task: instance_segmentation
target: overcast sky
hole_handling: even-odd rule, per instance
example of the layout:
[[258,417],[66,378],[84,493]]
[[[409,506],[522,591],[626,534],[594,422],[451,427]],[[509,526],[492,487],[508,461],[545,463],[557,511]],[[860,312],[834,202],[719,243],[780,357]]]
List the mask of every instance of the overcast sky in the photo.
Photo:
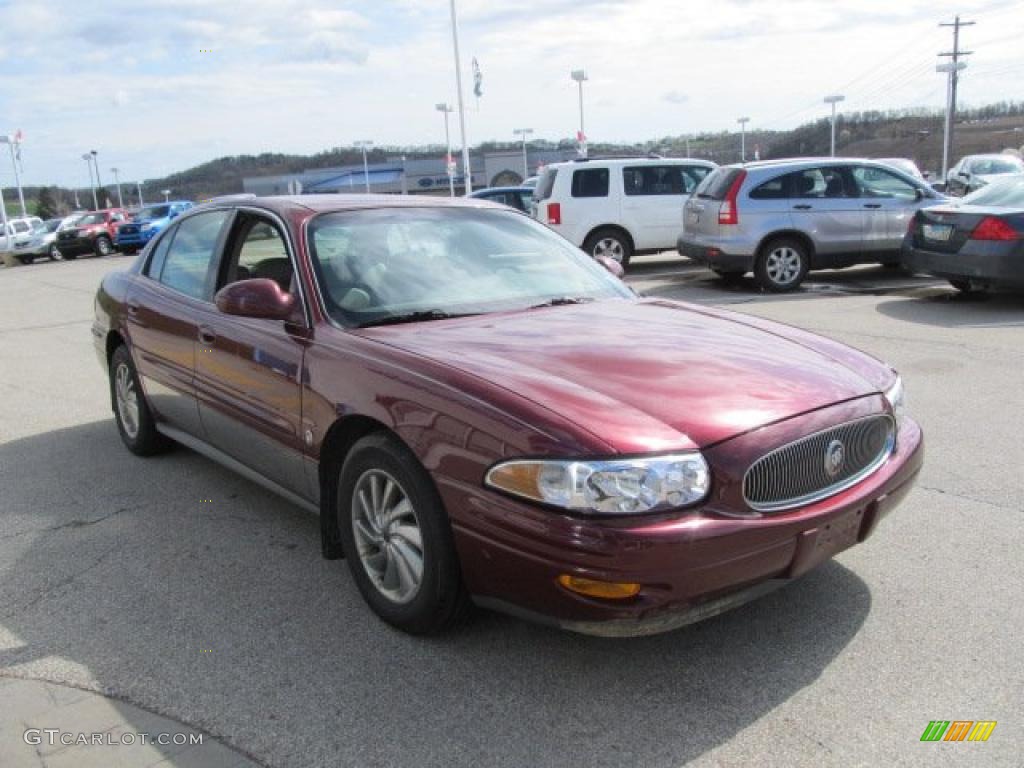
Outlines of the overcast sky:
[[[25,182],[86,186],[88,177],[80,154],[96,148],[106,182],[111,165],[121,167],[123,179],[158,177],[222,155],[268,151],[310,153],[368,137],[380,144],[442,144],[444,123],[434,104],[456,101],[448,0],[243,0],[105,0],[96,4],[73,0],[5,0],[0,8],[0,133],[23,129]],[[943,105],[946,81],[934,71],[938,52],[951,47],[951,30],[936,26],[958,13],[979,23],[963,32],[965,48],[976,51],[962,80],[961,103],[977,105],[1003,99],[1024,100],[1024,16],[1019,3],[1000,0],[636,0],[458,0],[469,143],[511,139],[513,127],[533,127],[535,137],[555,140],[573,136],[579,121],[571,69],[585,67],[591,80],[585,86],[587,133],[591,140],[640,140],[687,132],[733,130],[739,115],[750,115],[750,128],[787,128],[826,113],[823,97],[836,90],[846,94],[845,110]],[[484,94],[478,105],[471,93],[470,61],[475,56],[481,65]],[[0,183],[11,186],[10,162],[0,162]]]

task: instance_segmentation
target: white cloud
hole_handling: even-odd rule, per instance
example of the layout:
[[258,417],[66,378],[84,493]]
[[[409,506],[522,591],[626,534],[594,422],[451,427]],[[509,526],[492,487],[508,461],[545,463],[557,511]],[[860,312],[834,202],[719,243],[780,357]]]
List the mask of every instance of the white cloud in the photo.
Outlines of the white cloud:
[[[107,0],[102,16],[83,14],[76,0],[13,0],[0,8],[6,46],[17,40],[18,57],[8,57],[0,83],[0,115],[33,138],[24,148],[28,181],[82,183],[76,157],[94,146],[131,176],[153,177],[222,155],[265,151],[312,152],[368,136],[380,145],[440,143],[444,131],[434,103],[455,100],[448,4],[434,0],[399,0],[389,3],[349,0]],[[737,115],[750,114],[751,127],[785,127],[824,115],[823,95],[842,88],[848,110],[942,103],[944,81],[934,73],[935,54],[949,45],[949,31],[936,25],[958,11],[979,22],[965,33],[965,43],[976,51],[962,83],[962,100],[973,104],[1018,96],[1007,84],[1024,63],[1011,28],[1019,13],[1015,3],[984,0],[832,0],[533,0],[499,5],[490,0],[458,0],[469,140],[512,139],[512,127],[532,126],[535,138],[571,137],[578,123],[576,89],[568,71],[583,66],[591,78],[584,86],[588,135],[594,140],[638,140],[690,131],[733,129]],[[474,55],[481,61],[486,87],[478,108],[472,96],[469,62]]]

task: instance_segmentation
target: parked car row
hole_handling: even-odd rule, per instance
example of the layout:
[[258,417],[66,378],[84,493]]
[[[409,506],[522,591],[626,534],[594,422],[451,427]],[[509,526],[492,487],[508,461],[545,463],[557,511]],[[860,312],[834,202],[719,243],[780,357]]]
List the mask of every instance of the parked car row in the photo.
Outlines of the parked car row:
[[145,207],[133,212],[118,207],[86,212],[79,212],[70,216],[44,221],[37,217],[11,218],[8,223],[7,247],[23,264],[29,264],[39,257],[52,260],[73,259],[83,255],[107,256],[117,251],[129,254],[136,253],[173,219],[194,206],[190,201],[171,201]]
[[[729,280],[752,272],[763,290],[781,292],[797,289],[811,270],[840,268],[867,263],[927,271],[905,254],[908,232],[917,237],[960,230],[924,227],[917,213],[942,205],[955,205],[948,196],[935,189],[910,159],[800,158],[717,166],[709,161],[689,159],[616,157],[583,159],[549,165],[540,174],[534,187],[506,187],[478,190],[471,197],[492,200],[526,212],[595,258],[610,258],[626,268],[634,254],[673,249]],[[1010,155],[966,156],[949,175],[961,179],[960,192],[992,187],[991,200],[1011,200],[1008,191],[1024,180],[1024,163]],[[964,277],[946,265],[945,272],[960,290],[979,290],[992,282],[971,271]],[[942,249],[979,240],[975,237],[953,238]],[[1018,237],[1001,228],[1004,243],[1015,242]],[[950,211],[936,208],[929,216],[945,217]],[[1005,226],[1016,227],[1018,222],[1011,217]]]

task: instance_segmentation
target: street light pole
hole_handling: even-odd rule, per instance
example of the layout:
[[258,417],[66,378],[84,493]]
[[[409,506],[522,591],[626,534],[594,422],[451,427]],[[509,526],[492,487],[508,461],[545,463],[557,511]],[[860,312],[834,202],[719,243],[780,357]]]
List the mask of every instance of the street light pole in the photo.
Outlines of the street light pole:
[[123,208],[123,201],[121,188],[118,173],[119,175],[119,169],[115,167],[110,169],[114,176],[118,199],[118,203],[119,207]]
[[16,146],[18,142],[14,136],[5,135],[0,137],[0,143],[7,143],[9,146],[16,185],[22,216],[26,217],[27,213],[16,155]]
[[966,68],[968,63],[961,61],[954,62],[950,61],[936,66],[936,72],[947,73],[947,88],[946,109],[945,113],[941,179],[946,182],[949,166],[949,161],[951,150],[951,138],[953,125],[954,97],[954,80],[958,72]]
[[165,203],[170,201],[169,200],[169,196],[172,190],[166,189],[165,189],[160,192],[164,195],[165,201]]
[[140,209],[144,205],[141,182],[137,181],[136,183],[139,203]]
[[90,187],[94,202],[93,210],[99,210],[99,206],[96,188],[93,178],[92,157],[89,153],[84,153],[81,158],[86,162],[89,175]]
[[578,83],[579,116],[580,124],[578,140],[579,146],[579,153],[581,157],[586,158],[588,153],[584,122],[583,82],[587,81],[588,77],[584,69],[580,69],[571,71],[571,79]]
[[455,0],[450,0],[450,9],[457,93],[457,103],[459,116],[464,172],[465,185],[464,190],[467,195],[472,192],[472,181],[469,148],[467,143],[464,104],[461,73],[461,63],[459,50],[457,18]]
[[98,166],[98,158],[97,160],[98,152],[95,150],[91,150],[90,152],[95,169],[95,173],[96,185],[98,189],[104,192],[103,196],[105,205],[106,203],[106,197],[105,190],[103,190],[102,183],[100,180],[100,174]]
[[445,137],[446,149],[446,163],[445,167],[449,182],[450,197],[455,197],[454,181],[455,169],[453,160],[449,128],[449,114],[454,111],[452,106],[446,103],[437,103],[434,108],[444,114]]
[[836,122],[837,118],[836,111],[836,103],[844,101],[845,96],[840,94],[832,94],[824,98],[824,103],[831,105],[831,129],[830,156],[835,158],[836,152]]
[[527,151],[527,136],[533,133],[533,128],[520,128],[512,130],[514,135],[522,138],[522,146],[524,170],[523,180],[525,180],[529,175],[529,171]]
[[741,125],[741,162],[745,162],[745,126],[750,121],[750,117],[741,117],[736,120]]
[[370,183],[368,173],[367,149],[373,146],[373,141],[369,140],[359,140],[354,142],[354,146],[359,147],[362,151],[364,174],[365,189],[367,193],[370,193]]

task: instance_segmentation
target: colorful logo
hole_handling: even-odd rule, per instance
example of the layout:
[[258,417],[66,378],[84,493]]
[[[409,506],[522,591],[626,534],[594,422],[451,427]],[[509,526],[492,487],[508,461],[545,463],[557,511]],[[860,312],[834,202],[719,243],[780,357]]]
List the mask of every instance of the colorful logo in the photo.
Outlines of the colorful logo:
[[919,740],[928,742],[943,741],[955,742],[966,741],[987,741],[995,728],[997,721],[930,721]]

